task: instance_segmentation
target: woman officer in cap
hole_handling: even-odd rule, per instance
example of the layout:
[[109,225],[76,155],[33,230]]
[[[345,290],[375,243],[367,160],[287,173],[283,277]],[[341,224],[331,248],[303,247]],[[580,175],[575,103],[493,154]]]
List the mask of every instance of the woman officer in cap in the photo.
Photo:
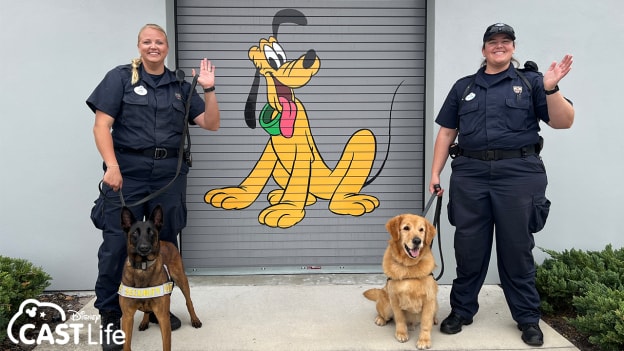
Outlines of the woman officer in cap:
[[500,22],[488,27],[483,36],[482,53],[485,59],[476,74],[458,80],[451,89],[436,119],[440,127],[435,143],[429,191],[433,193],[449,154],[449,148],[453,145],[449,194],[448,216],[451,224],[455,226],[454,244],[457,266],[450,297],[451,313],[441,324],[441,332],[454,335],[462,330],[462,326],[471,324],[478,309],[478,295],[486,276],[495,232],[499,278],[512,316],[522,333],[522,340],[529,345],[538,346],[543,345],[543,334],[539,327],[540,313],[540,299],[535,284],[535,268],[532,250],[535,245],[533,235],[543,228],[551,202],[545,196],[547,178],[544,165],[539,155],[541,149],[540,120],[556,130],[570,128],[574,120],[574,110],[571,103],[559,92],[558,84],[571,70],[573,56],[567,55],[558,63],[553,61],[544,74],[529,70],[521,72],[514,67],[515,33],[512,27]]

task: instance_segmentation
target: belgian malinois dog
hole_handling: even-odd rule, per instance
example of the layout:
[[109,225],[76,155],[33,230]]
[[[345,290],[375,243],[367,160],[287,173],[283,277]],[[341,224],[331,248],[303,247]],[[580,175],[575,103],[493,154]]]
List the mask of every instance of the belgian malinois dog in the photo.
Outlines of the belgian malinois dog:
[[157,318],[162,338],[163,350],[171,351],[170,297],[172,285],[169,283],[172,281],[179,286],[184,296],[193,327],[200,328],[202,324],[195,312],[191,298],[189,284],[178,249],[172,243],[159,240],[159,234],[163,224],[163,210],[159,204],[152,212],[148,220],[144,221],[137,221],[131,211],[126,207],[122,207],[121,226],[126,234],[128,258],[124,267],[123,272],[119,300],[122,313],[122,329],[125,334],[124,351],[131,350],[131,344],[134,316],[137,310],[143,311],[144,315],[139,327],[141,331],[147,329],[149,325],[149,312],[153,312]]

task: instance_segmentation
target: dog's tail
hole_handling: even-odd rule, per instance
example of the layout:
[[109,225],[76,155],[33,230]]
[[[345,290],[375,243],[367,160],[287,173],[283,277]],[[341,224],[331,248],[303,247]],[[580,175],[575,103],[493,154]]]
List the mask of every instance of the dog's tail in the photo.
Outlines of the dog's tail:
[[377,301],[383,298],[385,298],[387,294],[385,290],[376,288],[375,288],[364,291],[363,295],[368,299],[372,301]]
[[397,93],[400,87],[404,81],[402,81],[396,88],[394,93],[392,97],[390,108],[388,123],[388,137],[387,148],[385,156],[383,161],[376,174],[366,181],[363,185],[364,187],[372,183],[380,174],[384,167],[389,155],[391,140],[392,133],[391,132],[391,126],[393,107]]

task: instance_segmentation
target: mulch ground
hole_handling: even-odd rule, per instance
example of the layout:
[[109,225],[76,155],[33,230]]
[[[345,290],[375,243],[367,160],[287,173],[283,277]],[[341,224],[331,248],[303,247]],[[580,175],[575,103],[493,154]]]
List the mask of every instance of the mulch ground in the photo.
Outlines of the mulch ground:
[[574,313],[570,311],[564,312],[554,315],[543,315],[541,319],[545,322],[582,351],[602,351],[599,347],[589,342],[587,335],[581,333],[573,326],[568,323],[567,320],[576,317]]
[[[49,302],[57,305],[64,310],[67,316],[70,316],[74,313],[69,311],[78,311],[94,297],[92,296],[86,296],[70,295],[62,293],[42,294],[36,299],[40,302]],[[54,313],[48,313],[43,317],[39,317],[35,324],[35,328],[29,331],[26,336],[30,340],[35,339],[38,334],[41,327],[44,323],[49,325],[52,331],[58,323],[63,323],[58,312]],[[15,344],[7,337],[0,344],[0,351],[29,351],[34,349],[38,345]],[[23,323],[13,327],[13,335],[19,335],[19,329]]]

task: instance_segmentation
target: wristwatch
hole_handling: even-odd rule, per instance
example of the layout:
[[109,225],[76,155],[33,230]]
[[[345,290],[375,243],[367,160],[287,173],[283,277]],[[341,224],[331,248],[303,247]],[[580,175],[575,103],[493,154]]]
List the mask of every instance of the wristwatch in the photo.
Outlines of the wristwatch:
[[545,94],[547,95],[551,95],[559,91],[559,88],[557,84],[554,89],[550,90],[545,90]]

